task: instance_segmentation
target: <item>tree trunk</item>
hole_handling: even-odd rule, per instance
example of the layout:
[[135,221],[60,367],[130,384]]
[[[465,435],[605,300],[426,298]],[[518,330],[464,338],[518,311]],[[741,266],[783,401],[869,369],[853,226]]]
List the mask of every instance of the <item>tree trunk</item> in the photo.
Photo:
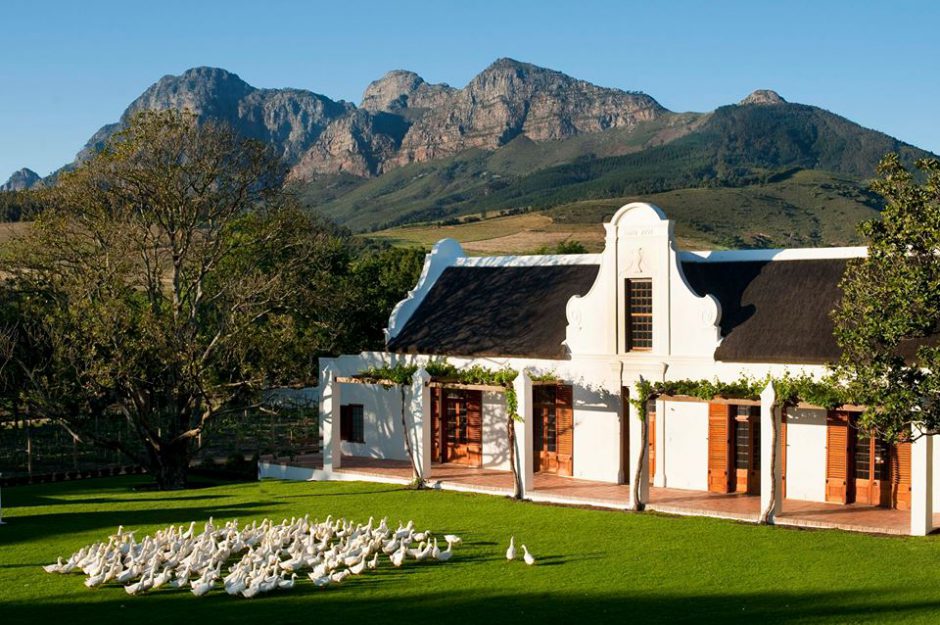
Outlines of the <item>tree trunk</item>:
[[[640,412],[640,420],[641,424],[640,433],[640,440],[641,452],[636,466],[634,469],[634,477],[631,483],[631,489],[633,493],[634,505],[634,511],[644,511],[646,502],[641,499],[639,486],[641,483],[643,475],[643,468],[648,464],[648,427],[647,402],[645,402]],[[629,413],[627,417],[629,420]]]
[[759,519],[759,524],[766,524],[770,522],[771,517],[775,512],[777,482],[776,477],[778,457],[777,456],[777,447],[778,431],[776,415],[776,405],[771,405],[771,418],[772,422],[770,456],[769,460],[771,480],[769,485],[761,485],[761,488],[769,488],[769,496],[768,503],[761,513]]
[[513,494],[513,499],[523,499],[523,492],[520,474],[516,462],[517,455],[516,452],[516,440],[514,428],[514,424],[515,420],[511,414],[507,417],[507,433],[509,444],[509,460],[512,472],[514,489]]
[[155,480],[160,490],[177,490],[186,489],[188,482],[188,471],[191,458],[189,441],[185,440],[171,445],[162,446],[159,451],[151,455],[151,461],[148,470]]

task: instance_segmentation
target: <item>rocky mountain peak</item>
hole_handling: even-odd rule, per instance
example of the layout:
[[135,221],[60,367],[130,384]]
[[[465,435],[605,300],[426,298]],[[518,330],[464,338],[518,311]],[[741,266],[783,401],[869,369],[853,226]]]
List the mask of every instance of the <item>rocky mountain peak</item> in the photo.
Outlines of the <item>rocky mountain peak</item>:
[[759,89],[754,91],[745,98],[739,102],[739,105],[773,105],[786,103],[786,100],[780,96],[777,92],[767,89]]
[[360,107],[370,111],[389,111],[407,108],[410,97],[416,93],[425,82],[419,75],[411,71],[403,70],[392,70],[379,79],[370,83],[364,91]]
[[40,184],[41,180],[40,176],[35,172],[28,168],[22,168],[11,175],[5,184],[0,185],[0,192],[11,191],[20,191],[30,189]]

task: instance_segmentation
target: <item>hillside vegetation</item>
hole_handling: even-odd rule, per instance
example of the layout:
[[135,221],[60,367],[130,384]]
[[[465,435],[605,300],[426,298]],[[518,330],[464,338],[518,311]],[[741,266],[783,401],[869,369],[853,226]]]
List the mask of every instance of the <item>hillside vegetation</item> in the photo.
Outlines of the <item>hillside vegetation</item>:
[[[772,182],[735,188],[690,188],[649,194],[570,202],[549,209],[511,216],[490,218],[453,225],[425,224],[385,229],[369,235],[400,244],[429,246],[441,238],[450,237],[462,242],[467,252],[482,254],[513,254],[530,252],[568,240],[580,241],[592,252],[603,248],[603,223],[622,205],[635,201],[651,202],[661,207],[676,224],[676,234],[681,246],[688,249],[756,247],[806,247],[824,245],[854,245],[860,242],[856,229],[860,222],[877,216],[880,206],[878,198],[860,187],[853,178],[817,171],[797,171]],[[753,219],[756,214],[763,216],[758,222]]]

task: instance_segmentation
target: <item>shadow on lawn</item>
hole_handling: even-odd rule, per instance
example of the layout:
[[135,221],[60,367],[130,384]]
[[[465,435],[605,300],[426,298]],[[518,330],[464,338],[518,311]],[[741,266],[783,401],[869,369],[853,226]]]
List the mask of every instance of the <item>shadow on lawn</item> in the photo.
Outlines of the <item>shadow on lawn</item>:
[[[940,605],[930,601],[892,601],[896,590],[837,592],[830,591],[787,593],[781,592],[693,595],[621,594],[614,596],[571,596],[562,587],[550,592],[517,594],[420,592],[423,571],[431,572],[430,568],[407,575],[397,571],[390,575],[356,579],[338,586],[320,590],[307,583],[290,592],[274,593],[250,601],[216,592],[199,600],[185,591],[161,591],[141,597],[127,597],[119,587],[92,592],[98,596],[88,602],[54,597],[47,602],[1,602],[5,624],[59,621],[66,614],[68,623],[132,623],[136,625],[175,622],[210,623],[276,623],[280,625],[317,622],[368,623],[439,623],[445,615],[448,623],[516,623],[539,622],[569,623],[612,622],[647,623],[703,623],[780,625],[799,622],[884,622],[890,620],[922,619],[935,613]],[[414,586],[395,596],[380,596],[384,584],[400,585],[403,580]]]
[[[121,524],[128,530],[134,530],[138,527],[149,526],[163,527],[172,524],[186,524],[195,520],[198,526],[212,516],[222,520],[266,514],[271,508],[265,503],[240,502],[233,505],[149,508],[141,510],[125,509],[31,515],[22,517],[11,516],[4,527],[3,544],[7,545],[55,536],[77,534],[93,530],[102,532],[93,540],[107,540],[107,536]],[[54,560],[57,555],[68,556],[68,553],[42,555]],[[85,538],[76,538],[80,543],[76,549],[88,542]],[[137,532],[141,539],[148,532]],[[167,500],[166,504],[172,506],[173,500]]]

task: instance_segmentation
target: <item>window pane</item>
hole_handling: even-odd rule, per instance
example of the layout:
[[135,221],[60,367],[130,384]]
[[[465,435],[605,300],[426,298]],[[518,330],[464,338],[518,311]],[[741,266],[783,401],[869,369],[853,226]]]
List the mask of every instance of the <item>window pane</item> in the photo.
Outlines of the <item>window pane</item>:
[[858,479],[868,480],[871,476],[871,443],[870,438],[859,436],[856,446],[855,457],[855,477]]
[[556,452],[556,408],[553,402],[551,405],[547,406],[546,425],[545,437],[546,439],[545,443],[547,451],[552,452]]
[[626,280],[627,342],[626,350],[644,350],[652,348],[652,280],[642,279],[640,280]]
[[749,469],[750,433],[750,424],[746,421],[735,421],[735,464],[737,469]]
[[351,422],[352,436],[351,440],[357,442],[364,442],[364,411],[362,405],[351,405]]
[[889,475],[889,460],[890,448],[885,442],[878,440],[875,446],[874,471],[875,479],[882,480],[887,480]]

